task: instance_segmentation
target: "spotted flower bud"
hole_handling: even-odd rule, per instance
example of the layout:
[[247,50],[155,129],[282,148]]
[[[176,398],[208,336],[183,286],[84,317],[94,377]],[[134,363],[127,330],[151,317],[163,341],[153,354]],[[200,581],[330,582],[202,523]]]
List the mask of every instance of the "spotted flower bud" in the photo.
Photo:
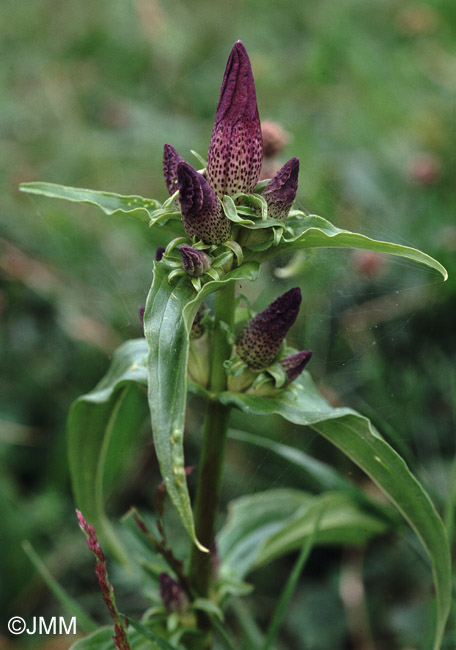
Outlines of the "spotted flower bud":
[[190,237],[195,236],[207,244],[220,244],[229,239],[231,232],[231,223],[222,212],[221,204],[211,187],[204,177],[185,162],[180,162],[177,169],[178,184],[183,223],[186,234]]
[[170,196],[174,194],[178,189],[177,168],[180,162],[184,161],[175,148],[168,144],[164,144],[163,170],[165,181]]
[[266,186],[263,194],[268,206],[268,213],[269,217],[282,221],[284,221],[287,217],[296,195],[298,184],[299,162],[299,158],[292,158],[279,170]]
[[230,54],[223,79],[207,160],[207,177],[217,196],[230,195],[239,191],[248,193],[254,190],[260,174],[263,152],[262,136],[257,104],[255,86],[249,57],[241,41],[237,41]]
[[180,251],[183,269],[192,277],[201,277],[211,266],[211,258],[205,253],[190,246],[184,245],[180,247]]
[[301,302],[301,292],[299,288],[293,288],[275,300],[264,310],[258,313],[243,329],[237,342],[237,352],[243,361],[253,370],[260,370],[270,365],[276,357],[283,340],[298,315]]
[[190,339],[195,340],[200,339],[203,335],[205,331],[205,327],[203,323],[203,320],[208,310],[203,302],[198,309],[193,321],[190,332]]
[[291,355],[281,360],[280,364],[285,371],[286,372],[288,381],[291,382],[295,380],[303,371],[307,364],[310,360],[312,356],[312,350],[305,350]]
[[188,608],[188,599],[181,585],[164,572],[159,575],[160,595],[166,609],[169,613],[173,612],[182,613]]

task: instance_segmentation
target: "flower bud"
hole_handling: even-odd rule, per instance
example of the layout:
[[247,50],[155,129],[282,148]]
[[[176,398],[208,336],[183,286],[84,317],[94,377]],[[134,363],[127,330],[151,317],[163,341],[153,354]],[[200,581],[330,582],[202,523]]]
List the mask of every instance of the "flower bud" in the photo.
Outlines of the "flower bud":
[[170,196],[174,194],[178,189],[177,170],[179,163],[184,161],[175,148],[168,144],[164,144],[163,170],[165,182]]
[[203,323],[203,320],[208,310],[205,304],[203,302],[199,307],[192,324],[190,332],[190,339],[196,340],[202,337],[205,331],[205,327]]
[[221,204],[211,187],[204,177],[185,162],[180,162],[177,168],[178,183],[183,223],[186,234],[190,237],[195,236],[207,244],[221,244],[230,238],[231,230],[231,223],[222,212]]
[[310,360],[312,356],[312,350],[306,350],[291,355],[281,360],[280,364],[285,371],[286,372],[288,381],[291,382],[295,380],[303,371],[307,364]]
[[158,247],[157,248],[155,257],[155,261],[161,261],[162,258],[164,253],[165,253],[165,247],[160,246]]
[[184,245],[180,247],[180,251],[183,269],[192,277],[201,277],[211,266],[211,258],[205,253],[190,246]]
[[237,352],[243,361],[253,370],[260,370],[270,365],[276,357],[283,340],[298,314],[301,302],[301,292],[299,288],[293,288],[275,300],[264,310],[258,313],[244,328],[237,342]]
[[257,104],[255,86],[249,57],[241,41],[237,41],[231,51],[225,71],[208,153],[207,168],[207,177],[216,194],[221,197],[225,194],[231,195],[237,192],[253,193],[260,174],[263,152],[262,136]]
[[188,608],[188,599],[181,585],[164,572],[159,575],[160,595],[166,609],[169,613],[173,612],[182,613]]
[[268,205],[268,213],[269,217],[282,221],[284,221],[287,217],[296,195],[298,184],[299,162],[299,158],[292,158],[279,170],[266,186],[263,195]]

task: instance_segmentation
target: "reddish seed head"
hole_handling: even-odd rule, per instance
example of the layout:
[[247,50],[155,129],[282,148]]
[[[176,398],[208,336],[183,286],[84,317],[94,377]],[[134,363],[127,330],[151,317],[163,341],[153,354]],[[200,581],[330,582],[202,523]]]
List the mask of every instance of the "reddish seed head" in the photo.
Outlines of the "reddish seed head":
[[299,288],[293,288],[275,300],[264,310],[258,313],[244,328],[237,342],[237,351],[239,355],[248,365],[252,370],[260,370],[270,365],[276,357],[283,340],[291,326],[295,321],[298,314],[301,302],[301,292]]
[[286,219],[295,198],[298,186],[299,162],[299,158],[292,158],[280,169],[270,181],[264,190],[263,195],[268,205],[268,213],[269,217],[282,221]]
[[254,190],[260,174],[263,152],[262,136],[257,104],[255,86],[249,57],[241,41],[237,41],[231,51],[224,74],[208,155],[207,168],[207,178],[218,196],[230,195],[240,191],[249,193]]

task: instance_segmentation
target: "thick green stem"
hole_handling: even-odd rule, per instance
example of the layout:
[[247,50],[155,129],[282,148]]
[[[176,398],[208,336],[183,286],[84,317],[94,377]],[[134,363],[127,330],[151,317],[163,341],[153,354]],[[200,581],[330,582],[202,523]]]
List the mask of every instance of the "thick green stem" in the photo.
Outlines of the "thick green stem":
[[[198,477],[194,511],[197,537],[202,544],[212,550],[215,533],[215,525],[217,516],[229,414],[230,409],[214,400],[208,403],[204,424],[202,448],[199,462]],[[231,349],[223,323],[232,328],[234,317],[234,309],[235,287],[233,282],[216,293],[215,319],[211,350],[211,363],[209,389],[211,393],[216,394],[226,389],[226,373],[222,363],[230,357]],[[213,564],[212,553],[202,553],[194,545],[191,558],[190,575],[191,583],[197,593],[203,598],[208,595]]]

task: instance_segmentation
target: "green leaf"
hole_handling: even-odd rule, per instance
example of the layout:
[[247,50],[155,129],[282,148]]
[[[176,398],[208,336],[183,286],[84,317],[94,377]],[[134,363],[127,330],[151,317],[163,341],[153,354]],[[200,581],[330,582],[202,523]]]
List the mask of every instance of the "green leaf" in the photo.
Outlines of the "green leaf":
[[108,215],[112,215],[120,212],[139,219],[148,223],[152,212],[160,207],[160,203],[154,199],[148,199],[135,195],[129,196],[125,196],[115,193],[99,191],[81,188],[70,187],[52,183],[40,182],[21,183],[20,188],[21,191],[69,201],[94,205],[102,209]]
[[[106,626],[100,628],[96,631],[72,644],[69,650],[114,650],[113,640],[114,632],[114,625]],[[151,650],[150,641],[136,630],[128,630],[128,639],[131,650]],[[176,648],[170,647],[174,650]]]
[[276,454],[288,462],[301,469],[312,483],[312,488],[317,491],[328,490],[340,490],[353,492],[356,489],[351,482],[342,477],[336,470],[329,465],[318,460],[298,449],[294,447],[280,443],[272,439],[253,434],[245,431],[230,429],[229,434],[230,438],[267,449]]
[[[151,640],[157,645],[160,650],[176,650],[176,646],[172,645],[165,639],[164,639],[151,629],[138,621],[134,620],[136,619],[129,618],[129,624],[133,627],[135,631],[141,635],[144,639]],[[150,643],[145,647],[150,648]]]
[[[445,280],[449,277],[445,268],[437,261],[425,253],[413,248],[393,243],[376,240],[363,235],[338,228],[322,217],[314,215],[305,215],[295,210],[286,221],[286,226],[292,230],[294,234],[284,238],[280,244],[261,254],[261,260],[302,249],[320,247],[331,247],[356,248],[390,254],[409,259],[437,270]],[[249,259],[255,258],[253,253]]]
[[68,426],[68,451],[71,480],[76,503],[88,522],[94,526],[102,544],[121,561],[125,562],[127,558],[105,514],[105,496],[116,482],[125,464],[125,459],[147,416],[147,403],[143,388],[147,383],[146,361],[147,353],[147,345],[144,339],[129,341],[120,346],[114,354],[111,365],[107,373],[93,391],[77,399],[70,410]]
[[425,547],[431,563],[436,591],[437,617],[434,650],[440,648],[451,600],[451,564],[449,546],[444,525],[423,487],[411,473],[403,460],[397,453],[379,434],[368,419],[348,408],[332,408],[323,398],[314,385],[309,375],[306,371],[299,380],[273,398],[258,397],[254,395],[222,393],[219,397],[223,404],[230,404],[245,412],[261,415],[278,414],[294,424],[308,426],[320,433],[340,449],[368,475],[385,493],[413,528]]
[[269,650],[273,647],[284,619],[286,610],[296,588],[298,581],[309,556],[315,541],[323,512],[326,504],[322,504],[319,511],[315,514],[312,533],[303,539],[305,540],[301,547],[301,551],[288,578],[269,625],[265,641],[263,646],[263,650]]
[[229,272],[219,280],[208,281],[197,294],[188,277],[184,276],[170,283],[168,279],[168,271],[163,263],[154,263],[154,280],[147,300],[144,318],[145,335],[149,346],[148,368],[149,386],[149,402],[154,440],[158,460],[168,494],[178,511],[183,524],[193,541],[201,548],[195,534],[193,517],[184,469],[183,436],[187,386],[187,370],[190,328],[199,306],[206,296],[229,283],[239,280],[254,280],[257,276],[259,266],[255,263],[245,264]]
[[304,539],[313,535],[316,518],[323,509],[323,513],[316,539],[318,543],[362,545],[373,536],[383,533],[390,528],[385,519],[364,509],[351,495],[333,492],[314,496],[307,492],[283,488],[241,497],[229,505],[229,517],[218,538],[218,546],[224,569],[242,579],[251,569],[261,566],[286,553],[301,548]]
[[88,632],[94,631],[98,628],[97,624],[81,606],[56,580],[40,557],[36,552],[29,541],[26,540],[21,543],[23,549],[43,580],[54,595],[61,604],[71,615],[76,616],[78,626]]

